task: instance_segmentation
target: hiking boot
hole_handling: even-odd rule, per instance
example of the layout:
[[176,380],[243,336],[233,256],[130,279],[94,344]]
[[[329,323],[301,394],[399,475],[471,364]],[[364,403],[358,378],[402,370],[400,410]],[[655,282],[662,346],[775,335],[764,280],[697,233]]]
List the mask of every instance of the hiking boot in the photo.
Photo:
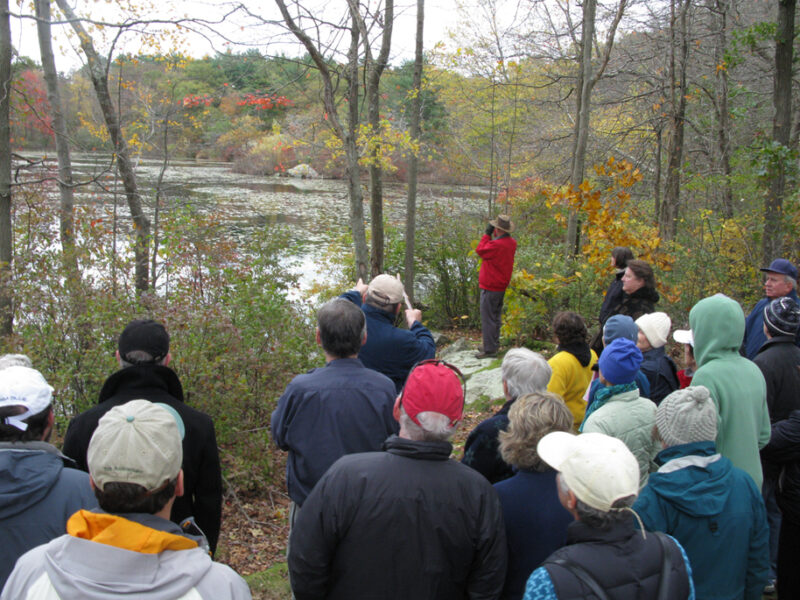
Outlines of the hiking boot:
[[475,353],[475,358],[480,359],[490,358],[494,358],[497,357],[497,352],[486,352],[482,350],[481,351],[476,354]]

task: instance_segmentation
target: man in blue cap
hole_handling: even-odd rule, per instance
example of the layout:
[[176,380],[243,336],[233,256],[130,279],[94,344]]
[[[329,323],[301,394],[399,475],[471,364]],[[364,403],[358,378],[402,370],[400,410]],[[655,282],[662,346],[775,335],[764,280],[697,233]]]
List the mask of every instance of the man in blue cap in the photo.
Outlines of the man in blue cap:
[[765,297],[757,303],[746,319],[744,341],[742,346],[744,355],[752,361],[761,347],[767,341],[763,329],[764,324],[763,317],[763,311],[767,304],[777,298],[787,296],[800,304],[800,300],[796,292],[798,272],[796,267],[787,259],[779,258],[772,261],[770,265],[759,270],[766,274],[764,283]]

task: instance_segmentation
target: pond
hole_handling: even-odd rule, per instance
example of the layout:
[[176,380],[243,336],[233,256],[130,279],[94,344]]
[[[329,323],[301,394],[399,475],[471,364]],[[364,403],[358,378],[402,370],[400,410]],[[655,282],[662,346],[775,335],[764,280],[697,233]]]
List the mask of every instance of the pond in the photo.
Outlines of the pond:
[[[230,163],[193,160],[170,161],[162,182],[165,210],[186,206],[199,212],[212,212],[223,215],[230,228],[231,235],[246,235],[255,228],[276,224],[292,226],[292,243],[282,259],[290,270],[298,276],[301,290],[326,281],[321,259],[331,244],[349,229],[349,204],[346,181],[325,179],[297,179],[247,175],[232,172]],[[485,216],[487,192],[484,188],[420,184],[418,194],[418,226],[424,226],[426,219],[433,218],[431,208],[436,205],[448,208],[448,214]],[[98,153],[73,154],[72,160],[75,180],[88,180],[95,177],[102,181],[105,191],[94,185],[76,188],[76,203],[114,203],[114,190],[122,214],[128,214],[121,183],[107,170],[110,160],[109,156]],[[384,217],[388,226],[403,231],[405,226],[406,184],[387,183],[384,190]],[[137,180],[146,210],[152,210],[161,163],[158,159],[140,159],[136,167]],[[44,161],[47,169],[56,169],[54,152]],[[368,199],[363,205],[368,227],[369,211]],[[42,158],[27,154],[28,158]]]

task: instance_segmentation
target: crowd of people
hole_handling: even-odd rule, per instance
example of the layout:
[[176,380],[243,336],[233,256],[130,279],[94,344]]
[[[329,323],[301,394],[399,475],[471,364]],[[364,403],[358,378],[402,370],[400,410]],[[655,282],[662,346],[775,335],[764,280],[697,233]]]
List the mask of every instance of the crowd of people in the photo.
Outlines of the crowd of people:
[[[500,368],[505,404],[468,434],[461,462],[454,460],[451,439],[464,418],[466,379],[457,367],[437,358],[435,341],[397,278],[382,274],[325,303],[316,313],[316,337],[326,364],[294,378],[280,397],[270,423],[274,443],[287,452],[286,479],[290,500],[287,557],[293,598],[501,599],[757,599],[775,587],[783,600],[800,597],[800,573],[793,564],[800,551],[800,348],[797,342],[800,312],[795,293],[797,270],[781,258],[764,268],[766,296],[747,317],[738,302],[720,293],[699,301],[686,316],[656,311],[659,298],[652,269],[626,248],[615,248],[610,262],[617,272],[601,309],[599,334],[591,340],[585,320],[572,310],[556,314],[552,326],[557,349],[550,359],[523,347],[506,351]],[[179,378],[170,368],[169,333],[158,321],[136,319],[119,334],[117,357],[120,367],[102,386],[96,406],[71,418],[61,452],[48,442],[53,428],[53,389],[23,354],[0,357],[0,517],[6,541],[0,550],[0,600],[23,598],[250,598],[249,586],[232,569],[212,560],[220,532],[222,485],[213,421],[185,403]],[[476,251],[493,270],[481,280],[483,339],[477,357],[488,360],[500,352],[499,321],[515,249],[512,220],[502,214],[492,221]],[[667,351],[670,338],[684,347],[681,370]],[[672,330],[672,320],[688,321],[689,329]],[[406,328],[395,325],[402,313]]]

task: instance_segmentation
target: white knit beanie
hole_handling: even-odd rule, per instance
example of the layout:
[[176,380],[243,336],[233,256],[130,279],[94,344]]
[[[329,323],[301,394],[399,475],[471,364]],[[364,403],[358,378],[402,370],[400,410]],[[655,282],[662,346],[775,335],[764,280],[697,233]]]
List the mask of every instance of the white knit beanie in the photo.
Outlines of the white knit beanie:
[[636,324],[646,337],[653,348],[659,348],[664,346],[667,342],[671,326],[671,321],[668,315],[663,312],[656,312],[643,315],[636,320]]
[[677,390],[671,393],[663,399],[657,408],[655,419],[659,434],[667,447],[696,442],[707,441],[715,441],[717,434],[717,411],[708,389],[703,386],[695,386]]

